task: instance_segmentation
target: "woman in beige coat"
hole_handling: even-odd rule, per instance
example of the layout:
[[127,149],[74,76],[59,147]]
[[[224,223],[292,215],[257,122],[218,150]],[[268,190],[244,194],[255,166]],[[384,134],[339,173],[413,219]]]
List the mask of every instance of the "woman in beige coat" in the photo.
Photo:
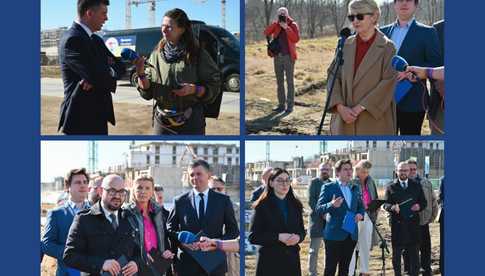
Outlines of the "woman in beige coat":
[[380,14],[379,8],[375,0],[353,0],[349,5],[349,18],[356,32],[346,40],[343,50],[344,63],[336,75],[335,84],[329,107],[332,114],[330,129],[332,135],[396,135],[396,109],[394,99],[394,91],[397,74],[391,65],[391,60],[396,51],[393,42],[385,37],[376,27]]

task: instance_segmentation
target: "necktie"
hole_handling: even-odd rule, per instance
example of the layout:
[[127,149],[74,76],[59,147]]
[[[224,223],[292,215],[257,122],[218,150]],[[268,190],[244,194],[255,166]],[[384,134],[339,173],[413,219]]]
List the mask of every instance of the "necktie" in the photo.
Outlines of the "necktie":
[[116,218],[115,214],[112,213],[111,215],[110,213],[111,223],[114,230],[117,230],[118,226],[117,218]]
[[404,182],[401,182],[401,187],[402,185],[403,189],[406,189],[407,187],[406,182],[402,181]]
[[204,195],[203,193],[199,193],[200,198],[199,205],[199,221],[202,222],[204,218],[205,214],[204,203]]

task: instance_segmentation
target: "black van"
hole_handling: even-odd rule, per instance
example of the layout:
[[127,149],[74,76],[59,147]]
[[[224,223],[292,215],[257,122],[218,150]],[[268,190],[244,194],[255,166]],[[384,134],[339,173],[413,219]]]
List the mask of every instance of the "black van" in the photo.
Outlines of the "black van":
[[[232,34],[226,30],[220,27],[208,25],[201,21],[191,21],[194,34],[199,40],[200,45],[205,48],[213,59],[217,64],[223,76],[223,89],[229,91],[238,92],[240,88],[239,73],[240,75],[239,60],[240,55],[239,50],[239,40]],[[121,49],[126,48],[130,48],[138,53],[139,55],[148,57],[156,46],[162,36],[160,27],[147,28],[111,31],[107,31],[102,34],[108,48],[112,51],[115,56],[120,56]],[[137,78],[135,71],[135,67],[131,64],[127,64],[127,73],[124,79],[129,79],[134,86]]]

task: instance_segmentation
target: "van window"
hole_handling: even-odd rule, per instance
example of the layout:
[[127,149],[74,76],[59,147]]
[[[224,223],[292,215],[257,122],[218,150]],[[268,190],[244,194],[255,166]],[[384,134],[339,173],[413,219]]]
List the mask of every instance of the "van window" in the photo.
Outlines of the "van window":
[[200,30],[199,39],[200,47],[205,49],[209,54],[213,60],[213,61],[217,61],[217,41],[210,33],[205,30]]
[[221,28],[211,28],[211,31],[218,37],[228,46],[234,50],[237,51],[239,51],[239,40],[232,34],[226,30]]

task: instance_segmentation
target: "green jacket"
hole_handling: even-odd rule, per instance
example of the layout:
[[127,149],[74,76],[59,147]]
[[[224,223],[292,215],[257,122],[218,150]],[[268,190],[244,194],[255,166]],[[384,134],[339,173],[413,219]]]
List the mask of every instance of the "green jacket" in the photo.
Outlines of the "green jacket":
[[[186,64],[184,60],[169,64],[165,60],[162,54],[158,50],[154,50],[147,61],[156,68],[146,66],[145,72],[150,83],[150,88],[146,90],[137,87],[141,97],[147,100],[154,99],[159,107],[163,109],[171,109],[180,112],[199,103],[209,104],[213,102],[221,92],[221,75],[218,67],[209,55],[204,49],[200,49],[198,61],[196,64]],[[177,89],[177,84],[176,80],[180,83],[190,83],[206,87],[204,97],[199,98],[194,95],[190,95],[182,97],[176,96],[170,91]]]

